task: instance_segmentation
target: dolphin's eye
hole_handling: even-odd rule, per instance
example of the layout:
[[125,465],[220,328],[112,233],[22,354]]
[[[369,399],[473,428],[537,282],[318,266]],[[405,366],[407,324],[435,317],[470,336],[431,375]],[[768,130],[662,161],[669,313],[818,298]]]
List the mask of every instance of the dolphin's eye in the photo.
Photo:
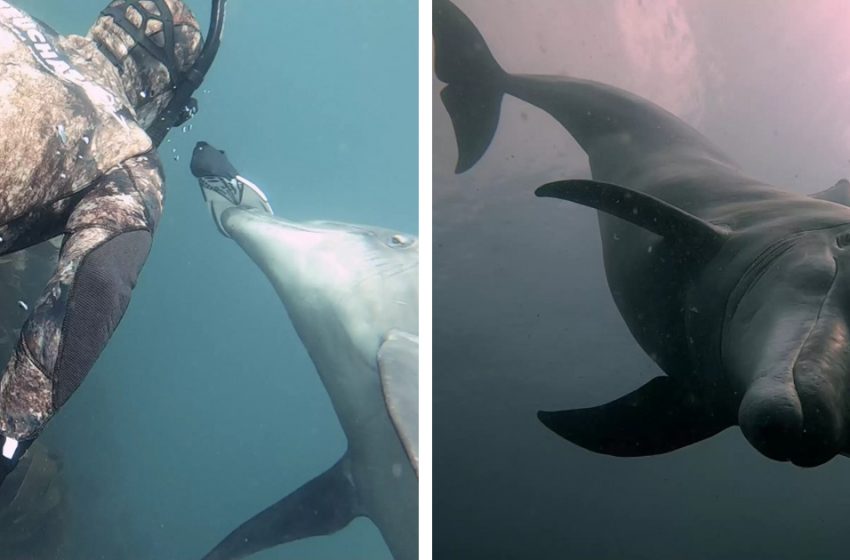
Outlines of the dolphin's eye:
[[398,234],[396,234],[389,238],[388,245],[391,247],[405,247],[411,243],[411,239],[406,236]]
[[836,239],[836,243],[839,248],[842,248],[850,245],[850,232],[846,232],[839,235]]

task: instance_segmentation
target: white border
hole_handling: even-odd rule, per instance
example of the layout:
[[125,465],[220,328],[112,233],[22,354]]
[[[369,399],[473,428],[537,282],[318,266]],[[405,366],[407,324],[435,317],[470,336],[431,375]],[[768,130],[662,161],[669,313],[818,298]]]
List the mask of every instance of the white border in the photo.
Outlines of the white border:
[[432,112],[431,89],[432,45],[431,35],[432,21],[432,0],[420,0],[419,5],[419,211],[420,245],[420,332],[419,421],[420,425],[419,444],[419,558],[423,560],[432,558],[432,353]]

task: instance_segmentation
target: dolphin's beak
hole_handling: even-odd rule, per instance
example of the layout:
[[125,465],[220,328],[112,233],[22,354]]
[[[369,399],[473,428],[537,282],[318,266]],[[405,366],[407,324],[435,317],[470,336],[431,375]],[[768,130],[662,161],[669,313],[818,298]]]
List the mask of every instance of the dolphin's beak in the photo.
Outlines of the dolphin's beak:
[[[790,363],[773,364],[775,374],[762,376],[747,390],[739,409],[739,422],[743,432],[752,445],[765,455],[776,460],[789,460],[799,466],[810,467],[823,464],[847,448],[846,419],[848,380],[850,373],[850,331],[841,313],[841,293],[831,292],[824,301],[814,325],[808,328]],[[788,323],[777,328],[797,329],[801,326]]]

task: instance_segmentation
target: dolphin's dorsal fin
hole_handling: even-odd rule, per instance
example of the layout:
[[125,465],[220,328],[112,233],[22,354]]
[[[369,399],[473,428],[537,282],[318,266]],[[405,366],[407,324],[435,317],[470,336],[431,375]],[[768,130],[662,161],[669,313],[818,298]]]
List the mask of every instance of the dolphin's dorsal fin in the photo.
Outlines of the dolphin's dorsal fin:
[[413,467],[418,477],[418,337],[409,333],[391,329],[379,349],[377,357],[382,387],[388,412]]
[[274,546],[305,538],[332,534],[347,526],[354,519],[362,514],[350,469],[350,460],[347,452],[336,465],[253,517],[236,529],[205,556],[203,560],[233,560],[245,557]]
[[810,195],[811,198],[832,202],[850,207],[850,182],[846,179],[840,179],[835,185],[823,191]]
[[629,222],[635,225],[665,238],[691,246],[696,245],[718,248],[727,238],[728,232],[714,225],[651,195],[613,184],[589,180],[566,180],[546,184],[536,189],[535,194],[540,197],[560,198],[591,207]]

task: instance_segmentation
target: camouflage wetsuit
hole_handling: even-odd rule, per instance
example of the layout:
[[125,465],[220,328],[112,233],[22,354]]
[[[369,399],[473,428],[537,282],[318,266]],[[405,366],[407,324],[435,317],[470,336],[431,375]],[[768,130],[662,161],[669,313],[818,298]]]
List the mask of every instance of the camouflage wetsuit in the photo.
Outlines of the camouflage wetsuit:
[[16,348],[0,380],[0,435],[22,441],[32,440],[80,384],[114,331],[128,304],[131,290],[147,256],[163,204],[163,171],[150,139],[135,118],[145,91],[127,91],[127,79],[92,39],[74,36],[62,37],[4,1],[0,0],[0,207],[0,255],[12,252],[64,233],[57,268],[23,326]]

